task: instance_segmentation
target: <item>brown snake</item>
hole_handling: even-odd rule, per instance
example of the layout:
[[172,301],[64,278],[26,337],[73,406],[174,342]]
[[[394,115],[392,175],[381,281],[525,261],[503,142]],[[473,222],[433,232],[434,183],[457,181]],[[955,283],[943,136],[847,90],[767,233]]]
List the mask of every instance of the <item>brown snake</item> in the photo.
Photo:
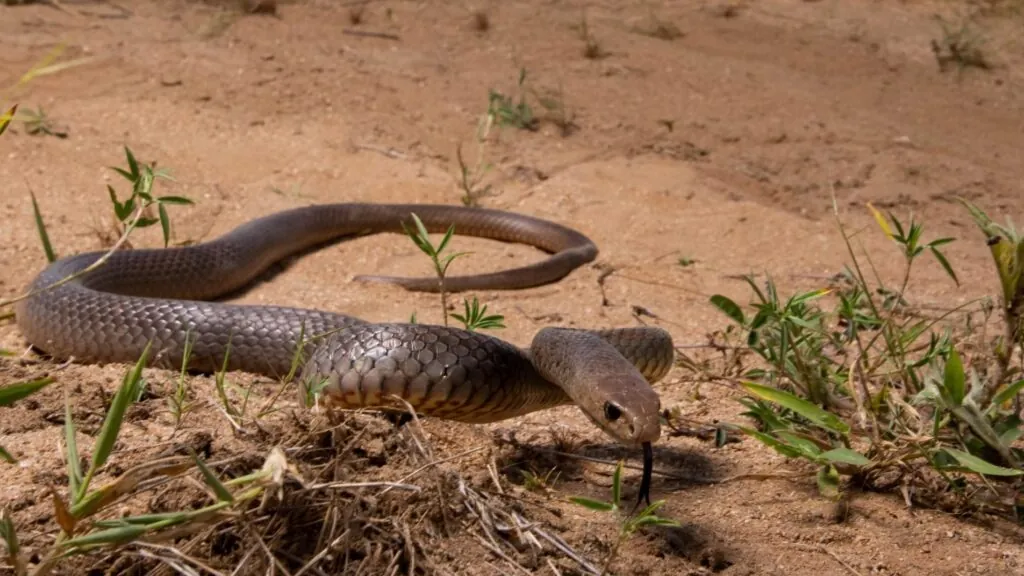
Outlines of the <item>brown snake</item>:
[[[184,247],[116,251],[104,265],[58,287],[42,290],[69,275],[79,273],[102,256],[103,252],[85,253],[55,261],[38,275],[29,289],[36,292],[16,305],[16,320],[27,341],[50,356],[84,362],[134,363],[151,343],[150,366],[180,368],[188,337],[192,345],[189,369],[210,372],[219,370],[228,351],[227,368],[276,377],[288,374],[300,342],[306,362],[299,377],[300,388],[316,390],[329,408],[400,407],[391,396],[405,400],[420,414],[464,422],[493,422],[564,404],[576,404],[599,427],[621,444],[644,447],[645,472],[638,501],[649,497],[651,444],[660,437],[660,401],[650,384],[662,378],[672,366],[674,351],[669,333],[652,327],[594,330],[543,328],[526,351],[489,335],[441,326],[367,322],[352,316],[309,309],[208,302],[242,288],[280,259],[343,237],[381,232],[400,232],[415,212],[430,232],[444,232],[452,224],[459,234],[530,244],[550,254],[545,260],[526,266],[487,274],[448,277],[444,284],[447,291],[521,289],[555,282],[596,257],[598,249],[586,236],[555,223],[504,211],[443,205],[350,203],[310,206],[284,211],[251,221],[210,242]],[[438,279],[359,276],[356,280],[393,284],[417,291],[438,291]]]

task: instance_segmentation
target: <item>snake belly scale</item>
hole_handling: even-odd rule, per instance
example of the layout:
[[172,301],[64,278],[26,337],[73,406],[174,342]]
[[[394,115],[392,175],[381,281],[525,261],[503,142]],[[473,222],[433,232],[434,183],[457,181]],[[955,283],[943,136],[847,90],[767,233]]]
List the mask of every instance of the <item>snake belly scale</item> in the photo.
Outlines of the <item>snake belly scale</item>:
[[[383,232],[402,232],[414,212],[432,234],[454,225],[457,234],[532,245],[549,254],[534,264],[492,273],[450,277],[444,282],[447,291],[521,289],[555,282],[596,257],[598,248],[584,234],[552,222],[506,211],[445,205],[345,203],[305,206],[257,218],[211,241],[191,246],[117,251],[101,266],[57,287],[46,288],[71,274],[79,274],[104,254],[99,251],[68,257],[48,265],[29,286],[32,295],[16,304],[16,320],[23,335],[33,346],[55,358],[88,363],[134,363],[150,345],[149,366],[181,368],[188,338],[192,346],[189,369],[211,372],[220,369],[231,344],[226,367],[277,378],[288,374],[299,345],[306,360],[298,380],[302,387],[315,386],[325,404],[344,408],[393,407],[392,394],[408,402],[419,414],[466,422],[492,422],[560,405],[575,404],[600,428],[623,445],[644,445],[646,454],[660,435],[660,401],[650,384],[662,378],[673,365],[674,351],[669,333],[653,327],[588,330],[550,327],[540,330],[527,350],[491,336],[450,327],[394,323],[371,323],[350,315],[310,309],[236,304],[211,301],[243,288],[275,262],[339,238]],[[354,280],[398,285],[413,291],[438,291],[438,279],[359,275]]]

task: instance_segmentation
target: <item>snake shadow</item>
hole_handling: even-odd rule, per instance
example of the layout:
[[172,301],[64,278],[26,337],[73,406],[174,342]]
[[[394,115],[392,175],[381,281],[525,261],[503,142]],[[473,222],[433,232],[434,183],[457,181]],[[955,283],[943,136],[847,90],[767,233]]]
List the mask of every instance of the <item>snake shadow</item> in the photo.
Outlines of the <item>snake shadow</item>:
[[[629,468],[625,471],[622,486],[622,506],[628,511],[634,506],[638,492],[642,456],[641,451],[610,442],[588,444],[584,446],[567,446],[556,439],[550,442],[518,442],[513,431],[496,437],[496,443],[504,447],[497,459],[498,473],[514,484],[530,487],[541,485],[552,490],[559,500],[577,495],[600,500],[610,500],[611,473],[614,463],[622,459]],[[659,556],[684,558],[711,573],[717,573],[734,565],[742,554],[716,534],[711,528],[677,516],[670,504],[656,513],[676,520],[680,525],[649,527],[643,531],[643,537],[656,546]],[[668,494],[683,491],[689,488],[714,484],[726,475],[717,470],[718,466],[699,446],[691,449],[674,446],[654,446],[654,473],[651,489],[651,501],[661,500]],[[608,472],[607,482],[595,483],[586,477],[585,466],[593,467],[596,461],[610,463],[603,466]]]
[[[550,471],[555,471],[564,482],[577,483],[590,489],[595,488],[582,480],[586,464],[606,463],[610,476],[613,464],[623,459],[627,468],[624,474],[628,479],[634,475],[638,478],[642,469],[642,454],[639,448],[630,448],[613,442],[589,443],[583,446],[571,446],[557,440],[548,443],[522,442],[515,439],[513,434],[496,439],[497,443],[509,447],[503,453],[498,463],[499,472],[511,482],[518,484],[530,483],[543,478]],[[654,446],[654,473],[650,492],[677,492],[690,487],[715,484],[724,476],[717,471],[714,461],[698,448],[688,449],[675,446]],[[634,487],[628,481],[623,483],[623,500],[636,497],[639,486],[639,480]],[[609,494],[601,494],[595,489],[593,494],[580,494],[585,496],[603,498]],[[609,492],[604,487],[599,490]]]

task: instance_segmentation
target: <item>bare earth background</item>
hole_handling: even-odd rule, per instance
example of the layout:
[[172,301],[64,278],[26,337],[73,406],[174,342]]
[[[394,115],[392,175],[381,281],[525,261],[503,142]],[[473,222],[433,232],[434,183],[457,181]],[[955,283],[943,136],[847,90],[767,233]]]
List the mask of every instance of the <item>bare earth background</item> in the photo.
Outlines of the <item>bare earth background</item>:
[[[124,164],[123,146],[172,170],[177,182],[157,184],[163,193],[189,196],[197,205],[171,210],[175,242],[208,240],[254,217],[305,204],[349,201],[459,203],[455,146],[475,157],[474,131],[491,89],[514,95],[520,67],[536,90],[560,90],[579,129],[566,137],[549,121],[537,131],[494,130],[485,152],[496,193],[482,204],[546,218],[580,229],[600,246],[600,259],[555,285],[523,291],[476,294],[509,325],[494,334],[524,347],[544,324],[608,327],[637,325],[636,306],[654,314],[641,319],[670,330],[679,345],[698,344],[727,322],[707,301],[720,292],[746,304],[750,295],[738,274],[770,272],[785,290],[815,288],[840,270],[847,257],[830,211],[833,189],[843,218],[886,276],[900,272],[900,256],[869,219],[865,202],[924,219],[927,235],[958,237],[947,253],[964,282],[958,289],[932,260],[919,267],[909,298],[945,307],[996,291],[997,284],[983,240],[953,197],[965,195],[1000,221],[1007,215],[1020,222],[1024,151],[1024,19],[1014,10],[992,11],[977,20],[993,69],[940,72],[929,42],[943,38],[936,13],[956,23],[970,6],[960,2],[818,0],[595,2],[536,0],[505,2],[383,1],[367,3],[358,25],[344,3],[312,0],[280,3],[274,15],[244,15],[213,2],[64,2],[0,8],[0,82],[8,87],[58,43],[68,44],[67,58],[91,56],[91,62],[36,80],[6,98],[45,112],[69,132],[66,138],[28,135],[19,123],[0,142],[0,299],[17,295],[45,263],[32,218],[29,190],[35,192],[60,255],[101,248],[111,212],[104,185],[124,186],[107,167]],[[1024,574],[1021,530],[1003,521],[907,507],[898,494],[860,494],[842,523],[808,477],[796,481],[747,479],[709,485],[657,476],[653,490],[683,529],[638,537],[624,547],[616,572],[627,574],[815,575]],[[346,242],[287,264],[286,270],[237,298],[241,301],[331,309],[378,321],[441,321],[436,296],[349,282],[358,273],[427,275],[430,264],[406,238],[385,234]],[[0,413],[0,442],[23,461],[0,469],[0,506],[10,506],[28,547],[43,547],[54,524],[45,486],[65,483],[61,459],[62,387]],[[536,519],[596,562],[616,530],[612,520],[564,502],[570,495],[606,496],[611,466],[536,458],[501,468],[502,477]],[[196,405],[175,437],[164,406],[177,374],[147,370],[151,396],[122,433],[118,465],[153,455],[191,433],[210,432],[214,456],[266,453],[267,439],[234,434],[216,408],[210,378],[194,378]],[[618,451],[574,408],[563,408],[486,427],[427,421],[424,425],[439,459],[479,446],[484,449],[447,464],[476,479],[500,448],[492,436],[510,434],[534,447],[552,448],[552,431],[594,444],[581,453],[607,458],[638,456]],[[712,442],[666,435],[658,446],[657,468],[684,477],[705,478],[800,469],[748,439],[716,450]],[[58,366],[25,355],[0,363],[0,384],[51,372],[74,394],[84,450],[125,367]],[[739,421],[736,391],[709,383],[697,388],[678,367],[657,388],[665,404],[700,422]],[[513,570],[465,533],[430,544],[430,556],[443,572],[487,574]],[[493,270],[535,260],[539,254],[527,248],[457,237],[454,248],[474,252],[454,265],[455,274]],[[563,473],[548,496],[523,490],[514,466],[543,473],[557,463]],[[578,27],[584,7],[589,28],[607,55],[585,59]],[[9,319],[0,328],[0,347],[22,353],[27,345]],[[644,35],[653,15],[683,32],[676,40]],[[156,228],[135,237],[134,245],[160,245]],[[475,29],[473,10],[488,14],[490,30]],[[355,35],[345,29],[391,33],[395,39]],[[267,399],[275,386],[263,383],[256,394]],[[253,379],[232,374],[231,381],[246,387]],[[559,568],[573,574],[573,563],[561,558]],[[638,475],[627,476],[630,498]]]

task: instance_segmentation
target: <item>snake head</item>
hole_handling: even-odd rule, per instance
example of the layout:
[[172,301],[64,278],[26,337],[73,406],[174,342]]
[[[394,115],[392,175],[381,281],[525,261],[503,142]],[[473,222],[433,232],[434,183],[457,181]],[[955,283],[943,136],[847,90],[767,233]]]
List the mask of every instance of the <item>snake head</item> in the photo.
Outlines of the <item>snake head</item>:
[[660,418],[661,406],[660,399],[647,381],[639,373],[632,374],[626,370],[614,376],[601,376],[594,379],[588,394],[589,398],[579,405],[590,419],[599,427],[622,444],[633,446],[656,442],[660,436]]

